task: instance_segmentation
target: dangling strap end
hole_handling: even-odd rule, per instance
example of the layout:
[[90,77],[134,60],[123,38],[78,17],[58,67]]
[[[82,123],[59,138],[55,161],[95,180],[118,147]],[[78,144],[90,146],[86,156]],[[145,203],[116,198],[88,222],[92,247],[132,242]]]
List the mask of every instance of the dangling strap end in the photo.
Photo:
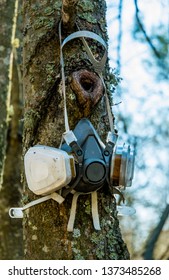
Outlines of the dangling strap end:
[[73,196],[71,208],[70,215],[67,227],[67,231],[69,232],[73,232],[74,225],[76,213],[77,204],[77,200],[80,194],[81,193],[76,192],[76,194],[75,192]]
[[27,204],[21,208],[10,208],[9,211],[9,216],[12,218],[23,218],[23,210],[25,210],[31,207],[46,201],[50,199],[52,199],[59,203],[60,205],[64,200],[64,198],[60,195],[57,193],[55,192],[51,194],[40,198],[31,202]]
[[23,208],[10,208],[9,211],[9,216],[12,218],[23,218]]
[[98,207],[97,191],[95,191],[91,193],[92,201],[92,210],[93,224],[95,229],[97,230],[101,230],[99,218]]

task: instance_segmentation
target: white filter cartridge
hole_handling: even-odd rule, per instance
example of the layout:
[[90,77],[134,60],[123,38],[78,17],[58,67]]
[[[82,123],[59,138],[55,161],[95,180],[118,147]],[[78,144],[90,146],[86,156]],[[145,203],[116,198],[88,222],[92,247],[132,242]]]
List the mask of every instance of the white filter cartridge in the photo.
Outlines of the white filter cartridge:
[[37,145],[29,149],[25,155],[24,159],[25,171],[27,181],[29,189],[37,195],[45,195],[53,192],[60,189],[65,186],[71,181],[72,177],[72,164],[75,172],[74,162],[74,158],[66,153],[66,152],[60,149],[50,147],[41,145]]

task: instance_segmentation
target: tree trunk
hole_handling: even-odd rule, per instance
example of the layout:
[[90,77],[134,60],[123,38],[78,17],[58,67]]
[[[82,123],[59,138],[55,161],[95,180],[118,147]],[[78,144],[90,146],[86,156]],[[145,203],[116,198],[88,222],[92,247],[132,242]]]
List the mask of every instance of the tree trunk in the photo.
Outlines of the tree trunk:
[[20,219],[16,220],[11,220],[8,214],[9,208],[13,205],[17,206],[21,198],[21,180],[20,176],[21,170],[21,163],[22,145],[21,136],[19,133],[19,120],[21,117],[21,111],[19,99],[19,89],[17,68],[16,61],[14,61],[13,70],[12,86],[11,97],[11,104],[13,107],[13,114],[10,122],[10,126],[8,130],[8,139],[5,163],[4,168],[3,182],[2,189],[0,195],[0,213],[1,219],[0,234],[0,259],[14,259],[14,260],[23,258],[23,239],[22,222]]
[[5,1],[1,1],[0,4],[1,13],[0,20],[0,186],[2,185],[3,177],[3,172],[4,162],[6,150],[7,137],[8,121],[10,108],[9,107],[10,94],[8,89],[10,80],[9,76],[9,72],[10,56],[12,48],[11,41],[12,27],[13,23],[12,22],[14,11],[15,2],[11,0],[9,4],[7,0]]
[[23,258],[22,249],[22,222],[18,220],[15,222],[11,220],[8,214],[8,211],[12,204],[17,205],[21,198],[21,185],[20,181],[21,165],[21,156],[22,152],[21,135],[19,135],[19,120],[21,117],[20,98],[19,83],[18,79],[17,62],[14,58],[14,51],[11,40],[11,37],[15,37],[13,26],[17,17],[15,11],[17,10],[17,6],[15,6],[15,1],[11,0],[12,1],[0,1],[1,14],[0,19],[0,52],[1,56],[0,61],[0,136],[0,183],[1,187],[0,198],[0,259],[19,259]]
[[[24,30],[25,34],[24,41],[24,86],[25,102],[24,125],[24,154],[30,146],[37,144],[41,144],[55,147],[59,146],[64,129],[63,108],[63,103],[61,89],[60,60],[60,52],[58,30],[58,25],[61,18],[61,10],[67,12],[66,8],[61,9],[61,1],[50,1],[50,5],[45,0],[40,2],[24,0]],[[52,200],[40,204],[25,211],[24,220],[24,232],[25,254],[25,259],[129,259],[129,253],[122,239],[117,218],[117,213],[115,209],[115,201],[102,190],[98,192],[99,213],[101,224],[101,231],[94,230],[92,223],[90,204],[90,195],[84,195],[79,197],[74,230],[72,233],[67,232],[67,225],[69,217],[72,198],[71,194],[66,198],[65,202],[60,205]],[[99,133],[101,138],[105,141],[105,136],[108,129],[108,121],[105,115],[105,107],[103,101],[103,97],[94,107],[90,100],[82,102],[77,91],[72,84],[72,75],[76,71],[83,69],[94,72],[80,40],[75,40],[65,47],[64,53],[65,61],[66,89],[68,112],[71,130],[82,117],[88,117]],[[107,41],[105,14],[106,6],[103,0],[94,1],[82,0],[75,5],[73,10],[79,27],[96,33]],[[68,25],[65,24],[63,30],[63,39],[71,33],[77,31],[76,25],[72,24],[71,12],[68,16]],[[25,192],[27,196],[26,202],[36,198],[25,186]],[[92,43],[92,50],[96,56],[102,51],[96,43],[96,48]],[[109,86],[110,81],[107,65],[104,75]],[[71,22],[69,26],[69,19]]]

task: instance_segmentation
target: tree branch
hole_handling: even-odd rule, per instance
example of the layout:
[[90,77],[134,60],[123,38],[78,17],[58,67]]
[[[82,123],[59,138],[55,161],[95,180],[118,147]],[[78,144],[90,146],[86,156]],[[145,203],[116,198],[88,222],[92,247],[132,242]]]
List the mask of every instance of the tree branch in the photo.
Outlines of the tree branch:
[[121,68],[121,50],[122,34],[122,12],[123,4],[123,0],[120,0],[119,3],[119,8],[118,6],[119,12],[118,12],[119,28],[118,38],[117,53],[117,65],[118,71],[120,74]]
[[156,57],[160,59],[161,59],[161,55],[157,50],[153,44],[150,38],[147,34],[141,21],[139,17],[139,13],[138,2],[137,0],[134,0],[136,12],[136,18],[139,26],[145,37],[145,38],[147,41],[149,45],[153,51]]
[[168,245],[164,253],[160,256],[160,260],[169,260],[169,247]]
[[153,231],[147,243],[145,252],[143,254],[144,259],[148,260],[152,260],[153,258],[153,253],[155,245],[158,239],[164,225],[167,218],[168,218],[169,212],[169,204],[167,204],[163,212],[160,220],[157,226]]
[[62,20],[63,24],[66,29],[70,29],[74,26],[75,22],[76,12],[76,6],[79,0],[62,0]]

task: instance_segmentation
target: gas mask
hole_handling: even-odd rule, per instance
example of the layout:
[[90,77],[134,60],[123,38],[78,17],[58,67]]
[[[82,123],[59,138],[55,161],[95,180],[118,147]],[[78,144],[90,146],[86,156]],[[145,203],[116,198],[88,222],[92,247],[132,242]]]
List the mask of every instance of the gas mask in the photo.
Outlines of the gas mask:
[[88,119],[81,119],[76,126],[71,136],[73,135],[72,142],[68,141],[62,145],[60,149],[39,145],[30,148],[25,155],[24,161],[26,177],[30,190],[37,195],[46,195],[55,191],[62,189],[62,196],[64,197],[73,190],[82,193],[90,193],[104,186],[108,186],[113,191],[113,187],[125,188],[131,186],[133,175],[134,157],[129,146],[116,146],[117,134],[109,132],[107,137],[106,144],[103,143],[96,131]]
[[9,213],[12,218],[23,218],[23,210],[24,210],[49,199],[53,199],[59,203],[63,203],[69,193],[73,193],[73,197],[68,226],[68,231],[73,231],[78,196],[82,194],[91,194],[92,198],[92,212],[94,228],[99,231],[100,229],[99,217],[97,203],[97,190],[102,189],[110,192],[111,195],[117,194],[123,197],[121,190],[131,186],[133,177],[134,163],[134,155],[129,146],[123,145],[121,146],[116,144],[117,140],[117,134],[109,131],[105,145],[101,140],[99,136],[89,120],[87,119],[81,119],[76,126],[74,130],[63,134],[63,137],[65,141],[60,148],[56,148],[42,145],[37,145],[30,148],[25,155],[24,160],[26,179],[30,190],[37,195],[41,195],[43,197],[29,203],[22,208],[11,208]]
[[[64,109],[65,131],[62,136],[64,140],[59,148],[50,147],[42,145],[37,145],[30,148],[25,155],[24,160],[26,179],[30,190],[35,194],[42,196],[36,200],[29,203],[21,208],[12,208],[8,211],[11,218],[22,218],[24,210],[49,199],[53,199],[59,203],[63,203],[69,193],[73,194],[72,204],[70,212],[70,216],[67,228],[68,231],[73,231],[77,202],[78,196],[82,194],[91,194],[92,200],[92,212],[94,228],[100,230],[99,216],[97,202],[97,192],[99,189],[108,190],[112,195],[119,194],[123,198],[121,190],[132,185],[134,162],[134,156],[128,145],[124,145],[120,146],[116,144],[118,137],[114,128],[110,106],[103,78],[101,74],[105,64],[107,56],[107,51],[105,42],[97,34],[86,31],[78,31],[68,36],[62,43],[61,40],[61,23],[59,29],[61,52],[60,58],[62,78],[62,87],[64,103]],[[96,72],[100,78],[103,84],[105,92],[105,98],[110,127],[105,144],[102,142],[94,127],[88,119],[81,119],[72,132],[69,128],[68,118],[66,104],[64,67],[62,49],[67,42],[82,36],[83,43],[90,60]],[[103,57],[99,62],[95,59],[84,37],[94,39],[106,49]]]

